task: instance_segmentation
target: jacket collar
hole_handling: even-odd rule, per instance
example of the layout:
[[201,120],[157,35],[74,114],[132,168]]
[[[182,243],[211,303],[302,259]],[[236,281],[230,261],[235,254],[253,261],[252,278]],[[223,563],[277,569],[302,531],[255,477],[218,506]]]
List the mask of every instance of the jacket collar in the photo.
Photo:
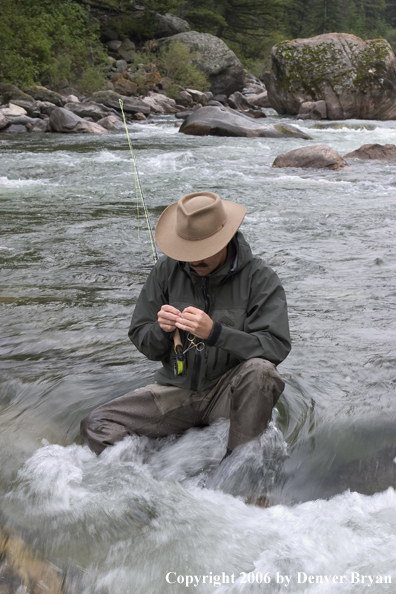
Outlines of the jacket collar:
[[238,231],[231,240],[228,247],[228,253],[226,263],[219,269],[204,277],[202,277],[192,270],[187,262],[178,261],[178,265],[181,270],[195,282],[199,279],[206,278],[210,281],[214,281],[217,283],[223,282],[228,278],[244,267],[253,257],[251,250],[242,233]]

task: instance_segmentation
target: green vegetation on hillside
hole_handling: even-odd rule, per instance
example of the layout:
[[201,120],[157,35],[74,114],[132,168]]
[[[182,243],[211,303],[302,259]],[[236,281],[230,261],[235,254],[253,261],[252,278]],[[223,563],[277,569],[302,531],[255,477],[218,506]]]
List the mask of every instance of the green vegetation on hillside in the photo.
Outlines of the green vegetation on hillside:
[[[0,0],[1,27],[0,34],[1,59],[0,64],[0,81],[10,82],[24,88],[36,82],[56,88],[64,79],[88,92],[103,87],[107,58],[103,42],[116,36],[120,39],[130,38],[143,50],[143,44],[153,37],[155,29],[155,14],[169,12],[188,21],[192,30],[207,32],[222,38],[252,72],[257,75],[270,66],[270,50],[273,44],[298,37],[309,37],[328,32],[352,33],[365,39],[384,38],[396,49],[396,0],[140,0],[136,2],[129,0],[30,0]],[[178,71],[178,81],[185,79],[189,70],[190,58],[181,56],[174,61]],[[190,86],[205,86],[205,80],[195,84],[189,81]],[[183,74],[183,61],[187,69]],[[172,63],[172,56],[168,56],[168,61]]]
[[79,81],[83,87],[87,82],[92,85],[92,77],[99,83],[103,78],[103,66],[107,61],[107,56],[100,41],[98,23],[91,18],[89,9],[74,2],[58,0],[0,0],[1,23],[0,34],[1,59],[0,64],[0,80],[8,82],[24,87],[37,83],[56,87],[64,78],[73,83]]

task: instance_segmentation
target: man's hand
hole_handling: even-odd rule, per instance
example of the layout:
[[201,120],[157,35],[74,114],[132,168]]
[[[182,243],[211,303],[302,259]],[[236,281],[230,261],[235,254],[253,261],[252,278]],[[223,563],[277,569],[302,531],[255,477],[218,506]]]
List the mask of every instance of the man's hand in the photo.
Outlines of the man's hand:
[[165,304],[167,305],[163,305],[157,315],[159,324],[162,330],[169,333],[176,330],[176,321],[181,314],[180,310],[177,309],[170,305]]
[[207,339],[211,332],[213,325],[213,321],[203,310],[190,306],[185,308],[176,321],[176,327],[202,339]]

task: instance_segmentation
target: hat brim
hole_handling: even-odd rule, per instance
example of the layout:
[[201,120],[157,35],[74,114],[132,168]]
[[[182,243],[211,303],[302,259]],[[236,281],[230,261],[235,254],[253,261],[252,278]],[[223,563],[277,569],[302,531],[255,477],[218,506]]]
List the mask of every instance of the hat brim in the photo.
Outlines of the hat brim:
[[155,235],[156,243],[163,253],[173,259],[188,262],[195,262],[212,256],[219,252],[228,244],[239,228],[245,216],[247,209],[242,205],[228,201],[222,200],[223,205],[227,216],[226,222],[222,228],[211,236],[201,240],[189,240],[181,238],[176,232],[176,221],[177,203],[173,203],[164,210],[159,219],[155,231]]

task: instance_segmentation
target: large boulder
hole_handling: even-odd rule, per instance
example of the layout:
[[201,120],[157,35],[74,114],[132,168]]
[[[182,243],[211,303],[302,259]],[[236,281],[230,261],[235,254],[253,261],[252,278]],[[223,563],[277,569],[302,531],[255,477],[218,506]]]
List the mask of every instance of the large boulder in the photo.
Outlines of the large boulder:
[[333,170],[338,170],[348,165],[348,163],[339,155],[337,151],[326,145],[316,145],[307,147],[299,148],[277,156],[272,166],[276,168],[292,167],[301,168],[325,168]]
[[303,103],[310,102],[325,101],[328,119],[396,119],[396,58],[388,42],[381,39],[365,41],[353,35],[332,33],[317,36],[312,38],[281,42],[272,48],[272,68],[269,80],[268,96],[271,106],[280,114],[298,114]]
[[177,34],[190,31],[190,26],[188,22],[174,15],[167,13],[163,15],[159,13],[156,13],[154,21],[154,38],[159,38],[172,36]]
[[124,124],[117,116],[113,115],[109,115],[97,121],[97,124],[101,126],[107,130],[119,130],[124,129]]
[[82,118],[92,118],[95,122],[109,115],[114,114],[114,110],[106,107],[104,105],[97,103],[93,101],[88,101],[81,103],[77,103],[73,102],[65,104],[64,108],[72,112],[78,116]]
[[45,87],[40,86],[36,85],[37,86],[32,86],[27,89],[27,92],[36,100],[46,102],[50,102],[58,106],[63,106],[64,102],[61,95]]
[[23,100],[29,102],[33,102],[34,100],[32,96],[22,91],[17,87],[11,84],[7,83],[0,83],[0,104],[6,104],[12,101],[19,100]]
[[209,79],[211,86],[211,90],[215,95],[219,93],[229,95],[236,91],[242,91],[244,84],[244,70],[240,61],[232,50],[220,39],[208,33],[201,33],[194,31],[190,31],[171,36],[164,40],[163,43],[169,43],[176,40],[183,42],[192,51],[197,54],[193,61],[199,70],[201,70]]
[[378,144],[365,144],[358,149],[345,155],[344,154],[344,158],[354,158],[362,160],[380,160],[390,162],[396,162],[396,146],[393,144],[388,144],[384,145]]
[[200,136],[206,135],[219,136],[258,137],[283,138],[288,137],[310,139],[310,137],[293,126],[285,124],[264,125],[259,121],[226,107],[208,106],[199,109],[191,113],[183,122],[179,130],[182,133]]
[[9,122],[8,120],[2,112],[0,109],[0,130],[7,128],[9,126]]
[[81,118],[72,112],[64,108],[58,107],[51,114],[49,120],[52,131],[63,133],[81,133],[104,134],[108,133],[106,129],[93,122],[89,122]]
[[178,111],[175,100],[164,95],[160,93],[154,93],[153,91],[149,91],[148,96],[144,97],[143,102],[149,106],[154,113],[163,113],[161,114],[170,113],[175,113]]
[[123,108],[126,113],[142,113],[146,115],[150,114],[150,107],[146,105],[139,99],[118,94],[114,91],[109,90],[107,91],[99,91],[92,94],[91,100],[97,103],[99,103],[116,110],[120,111],[119,99],[123,100]]

